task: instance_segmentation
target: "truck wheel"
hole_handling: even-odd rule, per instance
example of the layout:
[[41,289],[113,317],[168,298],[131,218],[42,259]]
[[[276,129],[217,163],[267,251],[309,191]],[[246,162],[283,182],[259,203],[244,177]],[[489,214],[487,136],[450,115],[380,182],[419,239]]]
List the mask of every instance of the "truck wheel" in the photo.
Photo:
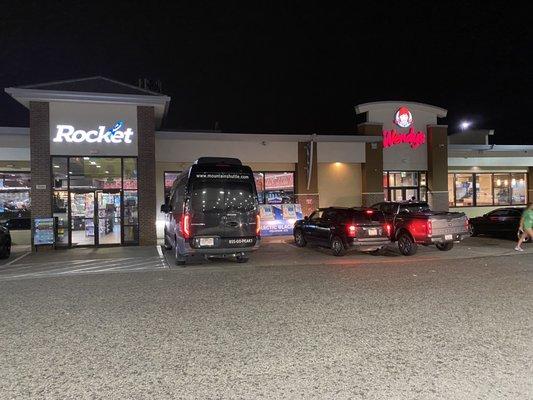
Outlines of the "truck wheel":
[[302,231],[300,230],[296,230],[294,233],[294,237],[295,243],[298,247],[305,247],[307,243]]
[[473,237],[478,236],[478,234],[476,229],[474,225],[470,224],[470,235]]
[[186,259],[185,256],[181,255],[178,250],[177,241],[177,239],[175,239],[174,249],[175,257],[175,262],[176,266],[180,266],[184,267],[186,263]]
[[244,253],[236,256],[236,261],[239,263],[245,263],[249,261],[249,257],[245,254]]
[[172,248],[172,247],[168,242],[168,240],[166,232],[164,234],[164,243],[163,248],[166,250],[171,250]]
[[440,251],[448,251],[452,249],[454,245],[454,243],[452,242],[447,242],[445,243],[437,243],[436,246]]
[[417,251],[417,245],[408,233],[403,233],[399,236],[398,241],[398,247],[401,253],[405,256],[410,256],[414,255]]
[[341,238],[337,236],[334,236],[331,240],[331,248],[334,256],[342,256],[346,254],[346,249],[344,244]]

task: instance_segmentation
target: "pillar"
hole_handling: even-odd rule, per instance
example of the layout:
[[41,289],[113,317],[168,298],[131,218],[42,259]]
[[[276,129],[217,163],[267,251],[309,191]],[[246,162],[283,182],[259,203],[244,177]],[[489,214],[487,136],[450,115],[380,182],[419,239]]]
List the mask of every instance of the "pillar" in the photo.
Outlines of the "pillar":
[[533,166],[529,167],[527,167],[527,203],[529,204],[533,203]]
[[139,239],[139,245],[156,245],[156,216],[155,212],[156,206],[155,146],[155,126],[154,107],[148,106],[137,106],[137,113],[138,147],[138,197]]
[[371,143],[365,143],[365,163],[361,165],[362,171],[362,206],[370,206],[384,200],[383,177],[383,144],[381,139],[383,128],[382,124],[363,123],[358,126],[358,133],[362,135],[379,137],[378,141]]
[[[318,177],[317,148],[317,143],[313,143],[313,154],[311,166],[306,165],[308,164],[307,150],[308,142],[298,142],[298,161],[296,167],[296,201],[301,205],[303,214],[304,216],[308,216],[319,207]],[[309,187],[307,187],[308,179],[308,167],[311,167],[311,177]]]
[[[48,218],[52,217],[51,168],[50,149],[49,102],[43,102],[31,101],[29,109],[30,113],[30,150],[31,182],[31,214],[32,220],[36,218]],[[39,250],[49,248],[40,245]],[[33,244],[33,233],[32,235],[32,246]]]
[[430,206],[433,210],[446,211],[449,209],[448,196],[448,147],[447,126],[429,125],[427,128],[427,149],[428,153],[427,157],[428,161],[427,181],[428,189],[428,201]]

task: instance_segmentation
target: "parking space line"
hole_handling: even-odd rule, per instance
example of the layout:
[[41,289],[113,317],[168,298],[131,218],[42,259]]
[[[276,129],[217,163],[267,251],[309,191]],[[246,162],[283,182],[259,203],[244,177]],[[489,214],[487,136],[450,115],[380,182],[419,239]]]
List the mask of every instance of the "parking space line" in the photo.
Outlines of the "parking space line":
[[21,259],[25,257],[30,254],[31,254],[31,252],[27,252],[23,254],[11,261],[5,264],[5,266],[7,266],[11,265]]

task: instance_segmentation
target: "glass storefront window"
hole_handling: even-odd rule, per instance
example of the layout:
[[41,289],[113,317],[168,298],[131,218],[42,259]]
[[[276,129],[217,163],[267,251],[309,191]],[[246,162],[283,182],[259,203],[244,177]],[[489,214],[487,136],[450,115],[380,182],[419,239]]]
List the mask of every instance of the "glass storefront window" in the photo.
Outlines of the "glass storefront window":
[[[69,166],[70,184],[70,188],[115,189],[122,189],[122,171],[121,158],[95,157],[71,157]],[[135,177],[136,175],[136,167],[135,169]],[[136,159],[129,159],[134,161]]]
[[401,172],[389,172],[389,187],[417,186],[418,186],[418,172],[408,172],[405,171]]
[[137,191],[124,191],[124,225],[138,225],[138,198]]
[[68,189],[68,157],[53,157],[52,160],[52,170],[54,186],[54,189]]
[[476,205],[480,206],[487,205],[492,205],[493,203],[492,175],[493,174],[476,174]]
[[473,174],[455,174],[455,198],[456,206],[473,206]]
[[69,235],[68,212],[68,191],[64,190],[55,190],[53,196],[53,217],[57,218],[57,244],[60,245],[67,246],[69,241]]
[[257,193],[258,199],[259,204],[264,204],[264,191],[265,189],[264,184],[265,186],[264,177],[264,173],[258,172],[254,172],[254,178],[256,186]]
[[510,174],[494,174],[493,180],[494,192],[494,205],[510,205],[510,192],[511,194],[510,185],[511,181]]
[[264,172],[265,182],[265,199],[267,204],[294,203],[294,172]]
[[31,185],[30,178],[30,173],[26,172],[0,172],[0,220],[6,221],[7,220],[17,218],[30,218],[30,189]]
[[124,181],[123,185],[124,189],[133,190],[137,190],[137,159],[133,158],[123,158],[124,175]]
[[170,193],[174,182],[177,177],[180,173],[180,171],[165,171],[164,174],[164,195],[165,203],[169,203],[168,202],[170,198]]
[[525,173],[512,173],[511,176],[511,204],[527,204],[527,179]]
[[138,222],[137,159],[129,157],[56,157],[52,157],[53,188],[53,215],[58,219],[58,243],[73,246],[86,245],[125,244],[134,244],[138,242]]

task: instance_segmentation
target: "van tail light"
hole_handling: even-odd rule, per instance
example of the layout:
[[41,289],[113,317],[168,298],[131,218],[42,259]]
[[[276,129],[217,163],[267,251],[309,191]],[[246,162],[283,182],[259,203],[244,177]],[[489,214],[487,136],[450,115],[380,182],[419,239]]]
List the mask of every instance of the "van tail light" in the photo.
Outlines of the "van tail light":
[[260,222],[260,216],[258,213],[256,216],[256,236],[260,236],[261,227]]
[[385,230],[386,232],[388,237],[392,236],[391,235],[391,224],[387,224],[389,223],[385,224]]
[[190,215],[187,213],[183,213],[181,217],[180,226],[180,230],[182,235],[184,239],[189,239],[190,237]]
[[428,235],[432,235],[432,222],[433,221],[429,220],[427,222],[427,233]]
[[346,229],[347,229],[347,236],[351,238],[357,237],[356,236],[357,227],[356,226],[352,224],[353,225],[348,225]]

